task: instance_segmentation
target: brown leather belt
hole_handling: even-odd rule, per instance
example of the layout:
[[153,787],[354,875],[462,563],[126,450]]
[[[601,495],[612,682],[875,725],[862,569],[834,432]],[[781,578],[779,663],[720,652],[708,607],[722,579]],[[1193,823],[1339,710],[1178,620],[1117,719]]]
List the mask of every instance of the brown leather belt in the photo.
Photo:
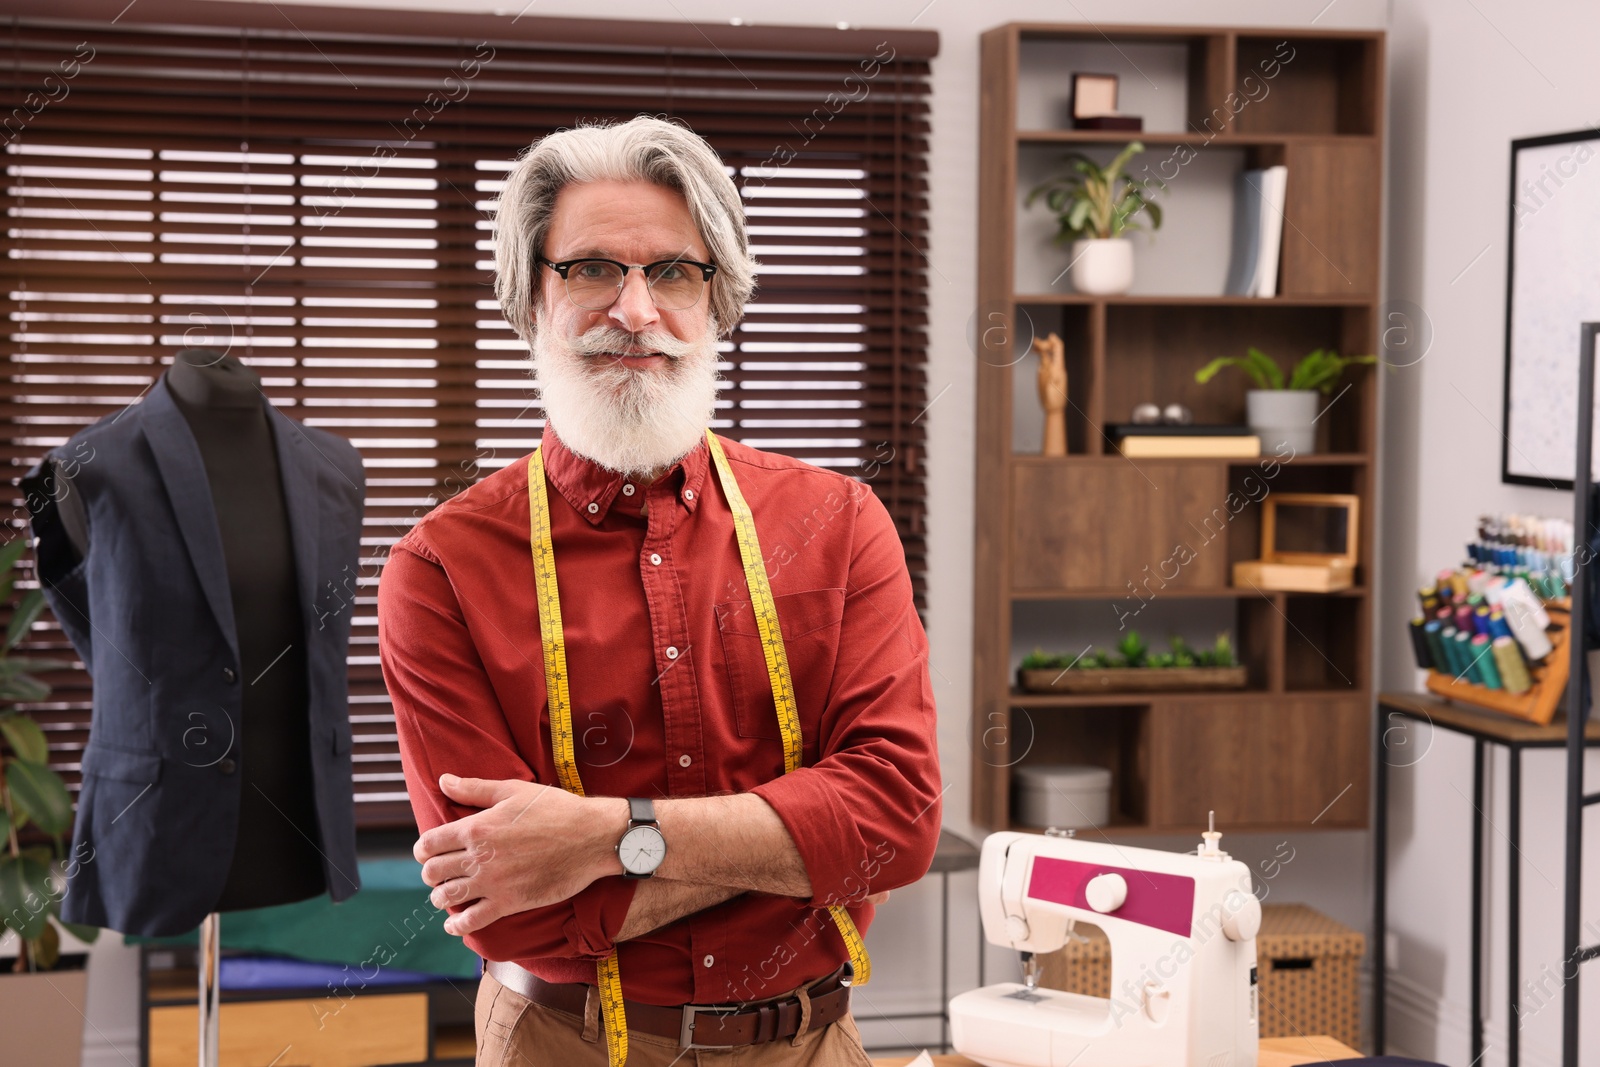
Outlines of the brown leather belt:
[[[760,1043],[794,1035],[799,1029],[801,1008],[798,997],[714,1005],[661,1006],[623,1000],[628,1030],[677,1039],[681,1047],[722,1047]],[[583,1018],[592,986],[585,983],[549,983],[512,962],[485,962],[485,972],[508,988],[531,1001]],[[811,1009],[808,1030],[818,1030],[844,1016],[849,1010],[849,987],[840,984],[845,967],[807,986]]]

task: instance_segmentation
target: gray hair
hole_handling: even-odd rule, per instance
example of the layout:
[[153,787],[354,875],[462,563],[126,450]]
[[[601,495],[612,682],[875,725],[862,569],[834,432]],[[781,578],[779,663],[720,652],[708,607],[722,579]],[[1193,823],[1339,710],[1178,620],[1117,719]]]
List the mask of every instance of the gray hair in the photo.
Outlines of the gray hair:
[[718,270],[710,288],[712,321],[724,337],[736,326],[755,287],[755,262],[749,251],[741,197],[720,158],[705,140],[684,126],[645,114],[623,123],[583,125],[549,134],[533,144],[513,166],[497,203],[495,246],[495,293],[505,318],[531,347],[540,288],[533,255],[542,248],[558,193],[569,183],[644,180],[680,192]]

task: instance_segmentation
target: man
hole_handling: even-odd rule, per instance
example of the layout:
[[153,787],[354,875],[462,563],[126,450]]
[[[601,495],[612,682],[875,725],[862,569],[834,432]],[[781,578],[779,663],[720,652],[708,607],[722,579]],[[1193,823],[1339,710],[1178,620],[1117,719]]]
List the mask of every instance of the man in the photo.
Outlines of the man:
[[[687,1063],[860,1064],[866,1061],[848,1006],[852,933],[868,929],[876,901],[927,872],[940,830],[941,798],[926,637],[915,612],[902,548],[886,509],[862,482],[791,459],[706,436],[716,400],[717,341],[737,324],[754,283],[740,196],[713,150],[688,129],[643,116],[621,125],[580,127],[544,137],[513,167],[499,202],[495,287],[506,318],[530,347],[547,419],[541,447],[431,511],[392,549],[379,593],[380,650],[420,837],[415,851],[446,926],[488,961],[477,1004],[478,1064],[618,1063],[615,1018],[625,1018],[628,1065]],[[760,622],[769,590],[788,671],[775,674]],[[747,571],[735,522],[739,497],[752,513],[760,554]],[[542,548],[554,562],[554,586],[541,601],[535,559]],[[796,712],[799,738],[780,723],[780,705]],[[620,987],[621,1011],[605,1006],[610,981]],[[786,735],[799,763],[786,774]]]

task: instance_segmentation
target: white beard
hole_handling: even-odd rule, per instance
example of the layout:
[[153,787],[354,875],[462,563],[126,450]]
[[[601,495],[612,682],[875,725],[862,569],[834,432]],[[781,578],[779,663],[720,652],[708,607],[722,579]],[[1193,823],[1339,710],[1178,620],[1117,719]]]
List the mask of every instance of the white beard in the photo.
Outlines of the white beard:
[[[545,307],[536,313],[532,363],[548,421],[571,451],[627,478],[670,467],[703,440],[714,413],[718,377],[717,330],[713,321],[700,341],[684,342],[662,329],[635,334],[613,327],[596,327],[576,338],[561,337]],[[658,351],[667,357],[666,366],[632,369],[602,354],[630,350]]]

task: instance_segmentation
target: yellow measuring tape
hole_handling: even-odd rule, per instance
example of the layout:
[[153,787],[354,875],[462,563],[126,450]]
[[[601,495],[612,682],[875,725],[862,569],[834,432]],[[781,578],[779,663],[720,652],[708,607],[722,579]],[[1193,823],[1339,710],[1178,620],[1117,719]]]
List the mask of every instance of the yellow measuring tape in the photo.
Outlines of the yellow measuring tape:
[[[528,463],[532,553],[554,753],[560,787],[579,795],[584,794],[576,764],[569,681],[542,453],[535,449]],[[708,428],[705,436],[733,516],[738,544],[765,657],[784,748],[785,774],[799,767],[802,749],[800,720],[786,652],[752,514],[738,486],[719,440]],[[628,1040],[616,949],[598,964],[598,985],[610,1067],[623,1067],[628,1055]],[[871,979],[871,962],[860,934],[844,905],[833,905],[828,909],[847,947],[855,984],[864,984]]]

